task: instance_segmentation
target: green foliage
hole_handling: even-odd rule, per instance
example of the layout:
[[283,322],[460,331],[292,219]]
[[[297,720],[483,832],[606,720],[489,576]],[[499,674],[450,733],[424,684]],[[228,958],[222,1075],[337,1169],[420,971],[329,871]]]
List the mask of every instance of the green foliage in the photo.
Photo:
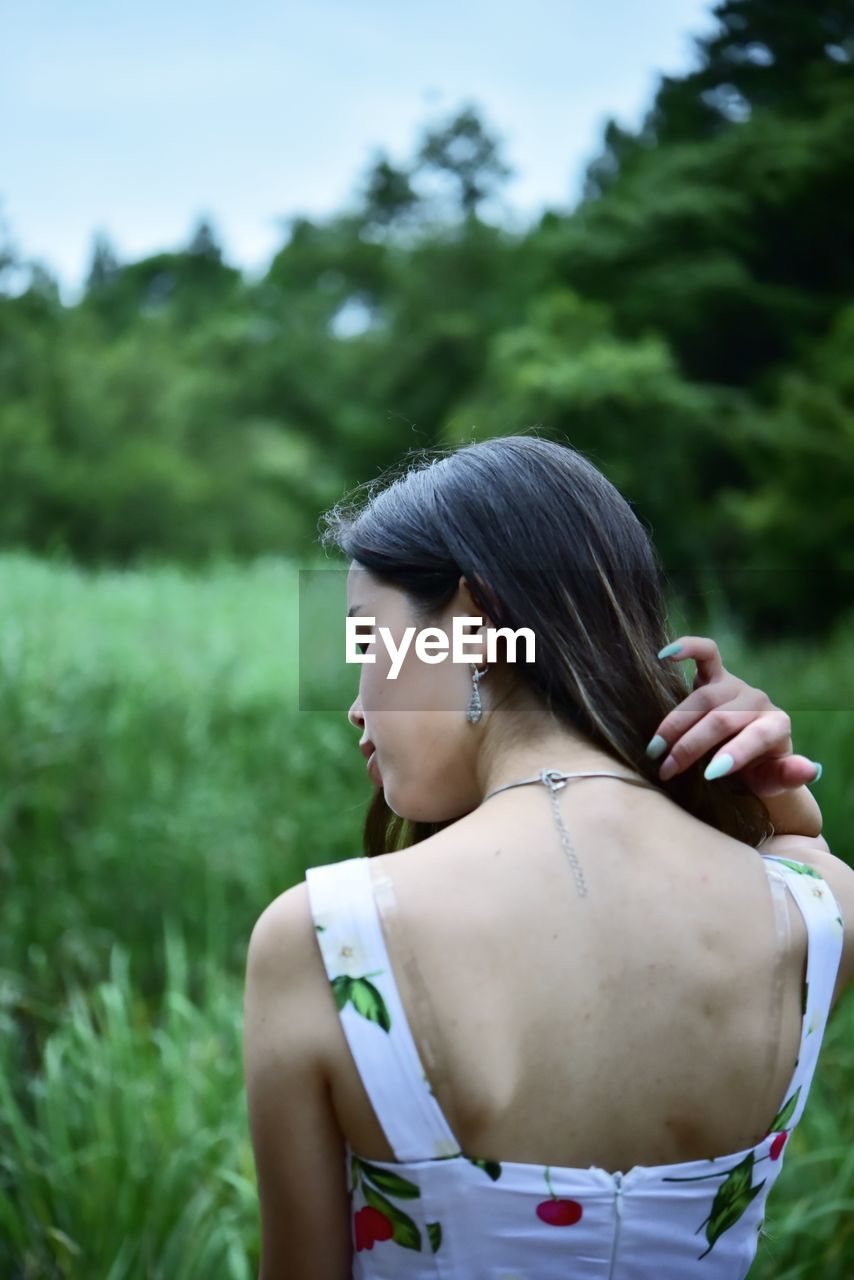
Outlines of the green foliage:
[[[244,567],[228,563],[194,574],[171,567],[90,573],[27,556],[0,556],[0,593],[9,606],[0,617],[0,877],[4,886],[0,962],[0,1275],[43,1280],[242,1277],[257,1275],[259,1218],[242,1074],[242,992],[249,935],[262,910],[312,865],[358,854],[370,790],[345,712],[356,682],[349,672],[335,710],[315,710],[305,671],[297,671],[297,592],[317,626],[332,618],[334,585],[323,581],[322,565],[301,584],[291,563],[269,559]],[[839,1141],[850,1125],[853,1009],[846,1005],[833,1013],[806,1116],[791,1140],[790,1164],[771,1203],[756,1276],[799,1275],[799,1259],[841,1280],[853,1244],[846,1214],[852,1169],[850,1146]],[[851,857],[844,838],[854,825],[854,800],[845,763],[854,759],[851,625],[815,646],[750,646],[714,597],[690,613],[699,630],[716,636],[728,665],[791,713],[796,749],[826,763],[820,789],[825,835],[837,856]],[[570,324],[575,305],[560,297],[544,310]],[[312,666],[302,630],[301,668]]]
[[[536,227],[511,231],[478,216],[508,175],[497,143],[471,105],[424,130],[408,166],[376,156],[352,207],[322,223],[298,216],[263,278],[250,282],[224,263],[211,223],[202,219],[186,249],[121,264],[103,236],[97,236],[86,296],[65,308],[43,269],[18,298],[0,293],[0,456],[6,499],[0,508],[0,546],[66,553],[85,564],[213,560],[305,551],[315,542],[317,514],[348,488],[411,449],[536,427],[589,452],[627,492],[653,533],[665,563],[712,576],[751,633],[818,631],[843,614],[851,598],[846,496],[854,487],[850,361],[846,344],[854,295],[847,196],[854,120],[854,18],[849,4],[726,0],[716,8],[717,28],[697,43],[698,67],[679,78],[664,78],[638,131],[609,123],[578,209],[545,214]],[[771,571],[786,573],[784,591],[772,585]],[[14,254],[1,251],[0,284]]]
[[[0,936],[0,971],[27,976],[27,998],[40,1007],[61,1001],[68,981],[87,986],[101,973],[116,935],[138,956],[137,978],[147,994],[163,984],[147,941],[158,932],[164,911],[182,915],[193,954],[206,953],[233,973],[241,968],[250,931],[263,906],[304,875],[305,866],[318,860],[317,831],[331,861],[360,840],[359,824],[347,808],[364,789],[363,760],[343,747],[356,736],[343,715],[356,690],[351,670],[333,711],[300,711],[297,665],[297,571],[285,562],[259,561],[250,569],[223,564],[193,580],[175,567],[96,574],[6,556],[0,569],[0,591],[6,603],[0,634],[0,703],[5,731],[0,742],[0,857],[15,886],[4,905],[4,928]],[[316,771],[329,754],[341,762],[332,778]]]
[[242,1280],[258,1274],[257,1191],[242,1072],[242,990],[234,976],[206,970],[204,993],[196,1003],[189,994],[189,973],[200,961],[189,953],[180,931],[167,919],[160,933],[167,980],[162,997],[152,1008],[140,998],[125,948],[117,941],[110,950],[108,977],[87,993],[74,988],[57,1024],[44,1041],[40,1067],[21,1091],[24,1064],[13,1018],[3,1010],[0,1040],[0,1134],[3,1156],[0,1172],[0,1271],[4,1276],[86,1278],[95,1275],[121,1280],[168,1275],[176,1280],[198,1280],[213,1275]]

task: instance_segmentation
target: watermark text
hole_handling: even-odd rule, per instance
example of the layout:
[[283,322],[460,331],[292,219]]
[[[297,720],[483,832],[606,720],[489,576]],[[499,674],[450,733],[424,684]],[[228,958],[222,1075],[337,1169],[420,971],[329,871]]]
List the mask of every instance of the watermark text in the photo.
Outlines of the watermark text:
[[[396,679],[407,654],[414,642],[414,652],[419,659],[429,664],[436,664],[446,660],[449,652],[449,640],[446,632],[438,627],[425,627],[419,631],[411,626],[405,629],[400,644],[396,644],[389,628],[381,626],[378,630],[379,636],[392,660],[387,678]],[[460,615],[452,619],[451,662],[480,664],[483,660],[483,637],[464,634],[464,627],[482,625],[482,617]],[[530,627],[521,627],[514,631],[509,627],[495,628],[486,628],[486,661],[489,665],[497,660],[497,637],[504,637],[507,646],[506,656],[507,662],[515,662],[517,641],[523,639],[525,646],[525,662],[535,661],[535,633]],[[376,655],[358,652],[357,644],[373,642],[375,617],[361,615],[346,617],[346,647],[345,658],[347,663],[375,663]],[[469,652],[466,646],[475,646],[475,652]]]

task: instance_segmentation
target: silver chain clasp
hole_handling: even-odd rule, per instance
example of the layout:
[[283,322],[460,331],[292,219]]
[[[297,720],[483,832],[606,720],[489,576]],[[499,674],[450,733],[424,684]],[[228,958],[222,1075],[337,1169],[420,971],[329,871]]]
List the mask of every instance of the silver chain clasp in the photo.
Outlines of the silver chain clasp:
[[555,770],[544,769],[539,772],[539,777],[542,782],[549,786],[553,792],[559,790],[565,786],[567,781],[566,776]]

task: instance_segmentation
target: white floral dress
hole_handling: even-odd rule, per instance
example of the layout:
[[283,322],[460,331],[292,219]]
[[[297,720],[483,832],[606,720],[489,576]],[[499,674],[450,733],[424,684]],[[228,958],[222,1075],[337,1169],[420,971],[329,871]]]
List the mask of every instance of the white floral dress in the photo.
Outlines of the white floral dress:
[[309,868],[306,878],[316,935],[343,1029],[370,1100],[396,1157],[394,1163],[364,1160],[348,1146],[346,1175],[350,1191],[354,1280],[642,1280],[744,1280],[754,1258],[769,1193],[781,1171],[787,1140],[803,1113],[818,1058],[843,946],[843,923],[838,904],[825,880],[807,865],[775,855],[762,855],[777,902],[788,886],[804,918],[809,939],[799,1054],[785,1100],[764,1138],[753,1147],[716,1158],[656,1166],[636,1165],[627,1173],[513,1162],[464,1154],[433,1095],[404,1011],[386,948],[367,856]]

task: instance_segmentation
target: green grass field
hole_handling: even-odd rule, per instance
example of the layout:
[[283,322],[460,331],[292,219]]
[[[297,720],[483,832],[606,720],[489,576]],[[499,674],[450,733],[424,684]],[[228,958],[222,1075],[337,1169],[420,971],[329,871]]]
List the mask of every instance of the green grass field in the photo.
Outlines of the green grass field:
[[[361,823],[371,792],[346,710],[358,686],[358,670],[330,671],[343,588],[273,559],[195,574],[169,568],[91,574],[21,555],[0,556],[0,890],[0,1275],[5,1280],[244,1280],[258,1275],[259,1218],[242,1076],[242,999],[246,949],[254,921],[273,898],[304,876],[305,867],[361,853]],[[794,1133],[751,1278],[849,1280],[854,1256],[854,1002],[847,996],[830,1026],[804,1119]],[[833,853],[851,862],[854,799],[846,765],[854,760],[854,702],[843,692],[853,669],[850,625],[813,651],[792,647],[750,652],[731,631],[692,619],[688,630],[716,636],[729,669],[763,688],[792,715],[795,748],[825,765],[816,793]]]

